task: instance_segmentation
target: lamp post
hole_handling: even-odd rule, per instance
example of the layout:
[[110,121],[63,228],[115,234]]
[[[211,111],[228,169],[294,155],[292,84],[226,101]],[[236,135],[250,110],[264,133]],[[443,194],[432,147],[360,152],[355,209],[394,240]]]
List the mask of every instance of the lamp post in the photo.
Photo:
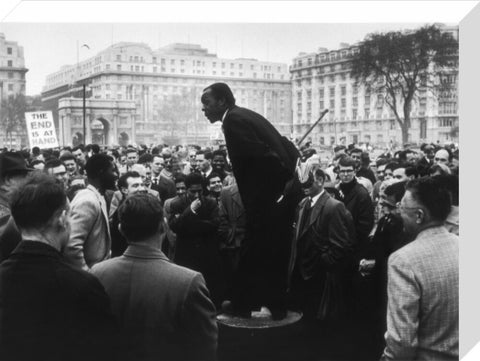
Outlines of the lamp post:
[[83,142],[86,146],[86,85],[84,82],[83,87]]

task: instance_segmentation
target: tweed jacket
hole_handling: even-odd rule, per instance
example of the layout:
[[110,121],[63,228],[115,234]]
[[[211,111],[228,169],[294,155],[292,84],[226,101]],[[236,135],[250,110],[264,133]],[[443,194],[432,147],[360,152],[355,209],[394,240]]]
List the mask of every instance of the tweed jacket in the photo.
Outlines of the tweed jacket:
[[206,287],[204,279],[201,274],[186,268],[173,264],[158,248],[145,244],[130,244],[123,256],[105,261],[95,265],[91,270],[104,286],[111,300],[113,312],[119,322],[121,329],[120,355],[122,360],[188,360],[193,358],[197,360],[214,360],[217,344],[217,327],[215,317],[215,309],[209,297],[209,292]]
[[92,185],[88,185],[86,189],[79,191],[71,203],[71,231],[70,238],[64,253],[67,262],[77,269],[82,269],[87,270],[95,264],[110,257],[111,244],[109,223],[105,199]]
[[390,256],[388,264],[388,297],[386,347],[382,360],[424,360],[428,361],[459,360],[459,260],[458,237],[450,233],[442,226],[429,228],[421,232],[415,240],[397,251]]

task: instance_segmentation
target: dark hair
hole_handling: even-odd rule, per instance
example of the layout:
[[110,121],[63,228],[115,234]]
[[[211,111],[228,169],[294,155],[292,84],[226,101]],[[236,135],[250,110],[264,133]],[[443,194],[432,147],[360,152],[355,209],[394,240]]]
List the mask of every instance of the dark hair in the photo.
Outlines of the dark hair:
[[127,178],[138,178],[142,176],[136,171],[129,171],[124,174],[118,179],[117,185],[119,189],[124,188],[128,188]]
[[35,157],[36,156],[40,155],[40,148],[37,146],[36,146],[32,148],[32,153]]
[[121,226],[122,233],[124,234],[128,241],[143,240],[148,237],[152,236],[156,233],[163,218],[163,210],[160,200],[152,195],[147,193],[136,193],[127,197],[118,210],[119,222]]
[[63,162],[67,161],[68,160],[72,160],[76,162],[76,160],[75,156],[72,155],[74,154],[68,153],[66,154],[65,154],[60,157],[60,161]]
[[[218,149],[218,150],[213,151],[212,155],[212,159],[216,156],[220,156],[224,157],[225,161],[226,159],[226,152],[223,150]],[[207,158],[206,155],[205,157]]]
[[336,146],[335,145],[334,150],[335,153],[339,151],[347,149],[346,148],[346,147],[342,145],[338,145],[340,146]]
[[135,152],[138,156],[138,150],[134,148],[127,148],[125,152],[125,154],[131,153]]
[[153,156],[151,154],[147,153],[143,154],[139,157],[138,164],[144,164],[149,163],[153,161]]
[[327,177],[325,172],[320,168],[317,168],[315,171],[315,175],[317,178],[321,178],[325,181]]
[[95,154],[87,160],[85,167],[85,170],[89,179],[98,179],[104,171],[105,172],[112,164],[111,157],[104,154]]
[[416,200],[427,209],[434,220],[441,221],[445,221],[451,209],[451,197],[449,192],[439,178],[440,177],[423,177],[409,181],[406,186],[406,190],[410,191],[414,199]]
[[418,166],[412,165],[407,165],[405,169],[405,175],[408,177],[412,176],[415,178],[417,178],[419,175],[419,171],[417,167]]
[[83,153],[85,150],[85,148],[83,144],[79,144],[81,145],[78,145],[74,147],[73,146],[72,153],[78,150],[81,150]]
[[100,148],[98,144],[91,144],[90,146],[93,154],[99,154],[100,152]]
[[212,171],[206,178],[208,186],[210,184],[210,180],[217,177],[221,179],[219,180],[222,180],[221,176],[217,173]]
[[45,164],[44,171],[47,172],[49,168],[50,169],[65,165],[64,164],[60,159],[54,158],[50,158]]
[[451,196],[452,205],[457,206],[459,205],[459,180],[458,176],[451,174],[449,175],[439,175],[434,177],[448,190]]
[[25,184],[12,193],[11,204],[11,212],[16,224],[20,228],[42,228],[48,222],[55,212],[66,206],[66,194],[64,190],[63,185],[59,184],[56,180],[41,172],[32,172],[27,176]]
[[388,169],[392,170],[392,172],[397,169],[401,167],[399,163],[395,161],[391,162],[390,162],[386,165],[385,170],[386,171]]
[[395,202],[400,202],[400,201],[403,197],[405,193],[406,187],[406,181],[402,181],[404,182],[400,182],[394,183],[386,187],[384,191],[385,195],[389,196],[389,197],[393,196],[395,200]]
[[37,160],[33,160],[30,164],[30,167],[33,167],[38,164],[44,164],[46,163],[42,160],[36,159]]
[[197,151],[196,155],[201,155],[203,154],[205,159],[208,160],[212,160],[213,158],[213,153],[211,151],[205,150],[199,150],[201,151]]
[[350,150],[349,151],[350,156],[352,153],[362,153],[364,152],[360,149],[358,148],[354,148]]
[[185,179],[185,185],[187,189],[191,187],[193,185],[201,185],[203,188],[204,184],[204,179],[202,175],[197,173],[191,173],[187,175]]
[[227,84],[223,83],[214,83],[203,90],[204,92],[210,90],[211,93],[215,99],[219,100],[224,99],[227,106],[231,107],[235,105],[235,99],[231,90]]
[[186,176],[184,174],[180,173],[181,174],[177,174],[174,178],[174,182],[175,184],[177,183],[184,182],[185,184]]
[[354,170],[355,170],[357,166],[357,162],[352,158],[349,156],[343,156],[345,157],[341,157],[338,164],[339,166],[348,167],[350,166],[354,168]]
[[385,164],[389,163],[389,160],[385,158],[379,158],[376,160],[376,164],[378,168],[379,167],[383,165],[387,165]]

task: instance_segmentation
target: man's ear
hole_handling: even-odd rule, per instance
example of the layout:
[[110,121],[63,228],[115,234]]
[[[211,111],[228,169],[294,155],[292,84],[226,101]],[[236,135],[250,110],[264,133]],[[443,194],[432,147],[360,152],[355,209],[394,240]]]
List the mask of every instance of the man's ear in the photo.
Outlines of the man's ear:
[[118,226],[118,230],[123,237],[126,238],[122,230],[121,225],[119,222]]
[[128,195],[128,189],[123,187],[120,187],[120,190],[122,194],[127,195]]

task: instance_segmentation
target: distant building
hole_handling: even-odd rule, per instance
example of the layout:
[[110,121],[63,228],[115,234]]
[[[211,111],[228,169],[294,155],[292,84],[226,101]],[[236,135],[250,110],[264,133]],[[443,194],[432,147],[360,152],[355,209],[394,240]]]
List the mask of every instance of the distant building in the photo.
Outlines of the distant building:
[[[17,42],[6,40],[4,33],[0,33],[0,111],[3,116],[5,109],[1,109],[10,96],[15,96],[19,94],[25,95],[26,83],[25,74],[29,71],[25,66],[24,53],[23,48]],[[26,135],[24,126],[20,126],[13,130],[11,137],[7,137],[6,130],[0,124],[0,145],[10,147],[10,145],[14,148],[26,143]]]
[[[130,142],[149,144],[170,143],[209,144],[215,141],[222,141],[223,136],[219,123],[211,126],[201,111],[200,97],[204,88],[214,82],[225,82],[230,85],[237,101],[237,105],[247,107],[263,115],[272,122],[282,134],[290,136],[292,129],[291,93],[290,76],[287,64],[260,61],[253,59],[223,59],[218,57],[199,45],[174,43],[154,51],[148,45],[141,43],[122,42],[113,45],[77,65],[64,66],[58,71],[47,76],[46,83],[42,93],[42,100],[47,108],[53,111],[56,123],[60,126],[70,128],[62,134],[79,134],[78,126],[70,122],[59,122],[59,106],[61,98],[82,98],[83,84],[87,85],[87,98],[93,104],[97,101],[110,101],[113,108],[127,101],[135,102],[135,114],[128,112],[134,118],[130,130],[124,129],[123,141],[126,135]],[[119,144],[120,133],[110,134],[104,137],[108,144]],[[87,128],[96,120],[94,113],[87,110]],[[62,105],[62,114],[67,114],[69,110],[64,107],[65,101]],[[106,116],[102,118],[112,124],[113,120]],[[92,142],[88,130],[86,143]],[[66,144],[70,144],[73,139],[65,139]],[[121,129],[113,126],[109,129]]]
[[[292,80],[293,136],[299,138],[314,124],[324,109],[330,110],[310,135],[314,146],[330,146],[334,144],[368,143],[383,146],[393,143],[401,144],[401,131],[392,111],[385,102],[382,95],[372,93],[367,84],[358,84],[351,78],[349,60],[359,46],[341,43],[339,49],[329,50],[320,47],[317,52],[300,54],[294,58],[290,69]],[[453,129],[458,126],[458,56],[450,69],[444,70],[439,80],[447,87],[436,95],[428,91],[420,91],[418,99],[414,104],[411,115],[411,127],[409,133],[409,142],[420,143],[425,140],[442,143],[451,141],[458,142],[458,136]],[[458,41],[458,27],[443,27],[443,31],[450,32]]]

